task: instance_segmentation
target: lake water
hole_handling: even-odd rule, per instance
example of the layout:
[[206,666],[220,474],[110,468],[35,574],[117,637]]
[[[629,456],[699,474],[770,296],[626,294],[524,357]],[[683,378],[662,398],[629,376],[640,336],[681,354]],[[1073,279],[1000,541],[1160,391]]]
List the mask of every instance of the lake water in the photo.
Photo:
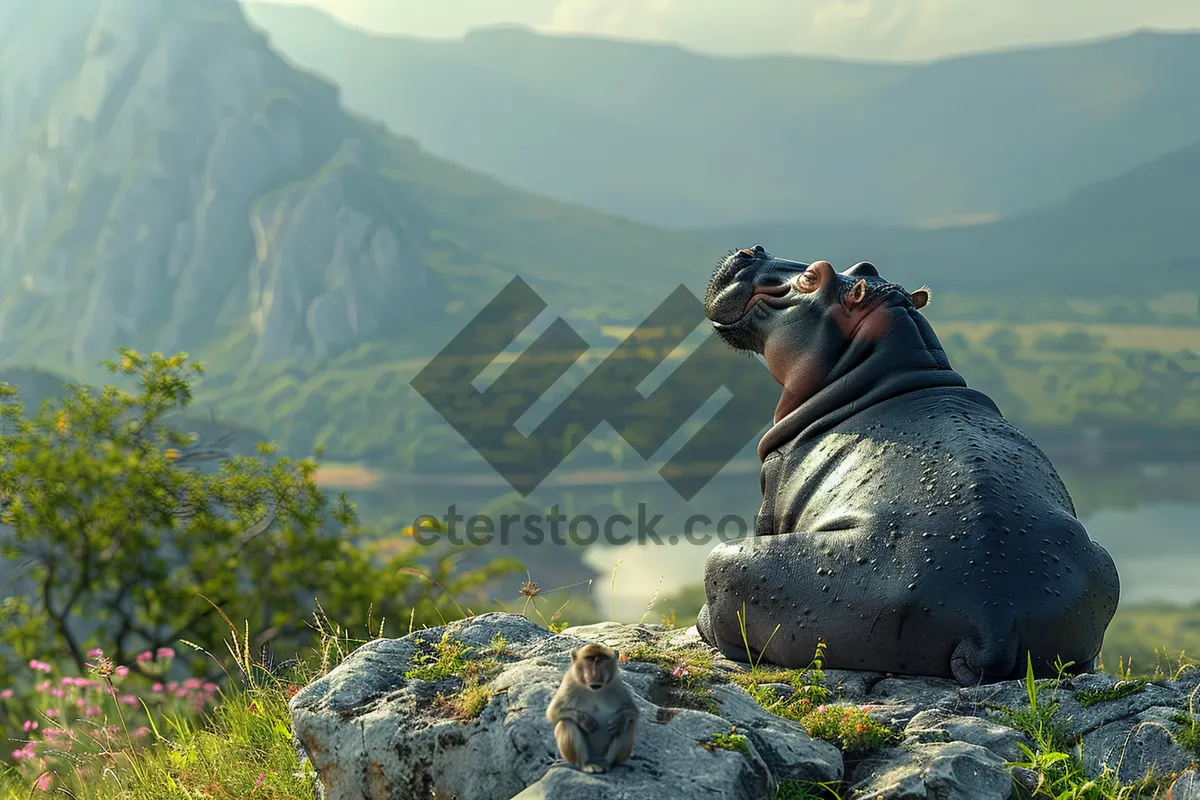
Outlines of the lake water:
[[[1200,496],[1195,503],[1156,503],[1129,510],[1102,510],[1083,517],[1089,536],[1107,548],[1116,562],[1122,583],[1122,604],[1159,600],[1178,603],[1200,602]],[[608,579],[600,580],[592,592],[600,609],[614,608],[619,620],[634,621],[642,618],[657,589],[665,596],[699,581],[705,558],[712,545],[681,544],[591,548],[585,561],[606,577],[616,567],[615,595]],[[658,621],[657,611],[645,617],[647,621]]]
[[[530,576],[545,589],[578,584],[584,564],[600,575],[587,590],[597,610],[625,621],[658,620],[658,613],[645,614],[655,595],[666,596],[702,580],[704,560],[716,541],[698,545],[682,541],[670,544],[670,535],[681,533],[686,519],[700,513],[713,521],[696,529],[711,534],[722,517],[730,514],[751,524],[760,500],[757,471],[744,466],[724,472],[689,502],[684,501],[656,476],[615,486],[606,480],[590,485],[552,479],[524,500],[501,485],[483,486],[464,481],[438,486],[394,486],[382,492],[389,507],[441,516],[452,504],[465,517],[482,512],[495,521],[503,513],[526,514],[555,506],[568,518],[592,517],[602,524],[616,515],[664,518],[655,530],[663,542],[610,546],[600,540],[585,547],[545,544],[509,550],[492,543],[482,552],[487,557],[510,555],[529,565]],[[1088,472],[1062,458],[1060,468],[1091,537],[1110,550],[1122,578],[1122,604],[1158,600],[1185,603],[1200,602],[1200,463],[1162,466],[1128,463],[1122,467]],[[578,531],[587,541],[590,524]]]

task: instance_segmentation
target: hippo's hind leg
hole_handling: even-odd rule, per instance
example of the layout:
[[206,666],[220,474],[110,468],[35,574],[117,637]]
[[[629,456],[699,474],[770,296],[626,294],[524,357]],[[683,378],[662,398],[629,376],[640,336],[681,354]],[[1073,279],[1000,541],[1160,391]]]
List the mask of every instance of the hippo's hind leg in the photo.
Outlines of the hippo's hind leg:
[[740,642],[730,641],[720,636],[714,628],[709,603],[702,606],[697,618],[697,629],[702,640],[721,651],[723,655],[733,661],[743,663],[750,663],[750,656]]
[[817,639],[798,641],[795,616],[784,607],[800,601],[810,588],[788,578],[794,573],[798,534],[783,534],[745,539],[718,545],[710,552],[705,565],[705,586],[707,602],[698,616],[697,626],[702,638],[720,650],[727,659],[744,663],[766,662],[789,668],[806,666],[810,662]]

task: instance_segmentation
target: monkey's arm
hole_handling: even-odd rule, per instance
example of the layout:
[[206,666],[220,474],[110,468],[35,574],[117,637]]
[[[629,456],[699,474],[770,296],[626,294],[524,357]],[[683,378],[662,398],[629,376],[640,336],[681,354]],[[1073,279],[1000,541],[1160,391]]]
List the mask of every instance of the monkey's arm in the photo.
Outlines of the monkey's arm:
[[546,718],[550,723],[555,724],[563,720],[571,721],[587,734],[595,731],[598,727],[596,720],[590,715],[580,710],[568,707],[566,700],[570,697],[570,693],[560,693],[551,703],[547,709]]
[[621,708],[614,717],[608,728],[609,733],[618,734],[624,731],[639,718],[639,713],[635,705],[630,704],[629,706]]
[[626,730],[640,715],[632,694],[627,687],[621,685],[622,690],[618,709],[608,727],[609,733],[618,734]]

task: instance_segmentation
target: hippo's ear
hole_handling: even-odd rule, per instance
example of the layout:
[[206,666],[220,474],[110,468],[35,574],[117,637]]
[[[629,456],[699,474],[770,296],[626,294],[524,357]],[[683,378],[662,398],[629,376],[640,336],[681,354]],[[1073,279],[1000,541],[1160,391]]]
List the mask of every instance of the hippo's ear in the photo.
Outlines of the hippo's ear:
[[879,277],[879,273],[876,267],[869,262],[864,261],[856,264],[850,268],[843,274],[850,277],[861,277],[865,276],[874,277]]
[[868,286],[865,279],[860,279],[848,290],[844,296],[843,301],[846,305],[851,307],[859,305],[866,299]]
[[909,295],[909,299],[917,309],[921,309],[925,307],[929,304],[931,297],[931,290],[926,286],[921,287]]

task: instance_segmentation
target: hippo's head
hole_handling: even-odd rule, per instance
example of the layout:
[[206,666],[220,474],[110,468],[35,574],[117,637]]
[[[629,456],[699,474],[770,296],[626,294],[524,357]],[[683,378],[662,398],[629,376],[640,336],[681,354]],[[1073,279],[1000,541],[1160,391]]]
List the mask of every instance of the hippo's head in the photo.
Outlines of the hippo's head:
[[864,261],[839,274],[826,260],[809,264],[772,257],[761,245],[730,253],[718,266],[710,280],[705,299],[705,312],[719,335],[734,348],[762,354],[772,372],[791,398],[782,405],[793,407],[821,388],[834,375],[834,367],[853,341],[881,340],[894,320],[891,310],[901,306],[913,312],[929,303],[929,290],[923,287],[912,293],[880,277],[876,267]]

